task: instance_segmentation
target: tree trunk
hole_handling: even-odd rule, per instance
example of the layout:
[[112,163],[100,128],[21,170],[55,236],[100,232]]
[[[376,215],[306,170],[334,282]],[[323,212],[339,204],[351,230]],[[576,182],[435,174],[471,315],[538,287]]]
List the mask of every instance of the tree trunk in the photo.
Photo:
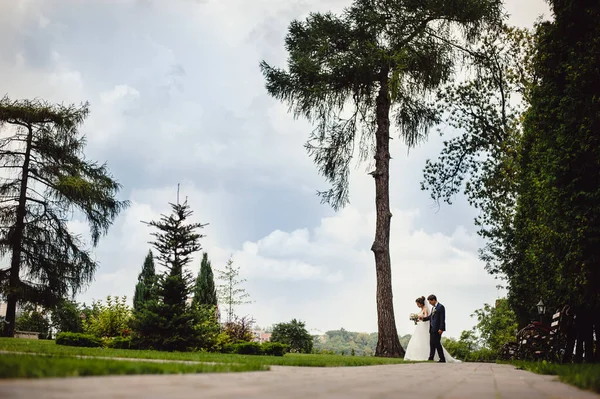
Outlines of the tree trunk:
[[374,253],[375,261],[377,284],[378,343],[377,343],[375,355],[383,357],[403,357],[405,352],[400,344],[396,328],[393,301],[390,252],[389,248],[391,217],[389,198],[389,162],[390,158],[389,147],[389,134],[390,124],[389,115],[391,103],[389,95],[388,76],[388,69],[382,71],[381,85],[376,102],[376,109],[377,127],[376,136],[375,171],[371,173],[375,180],[376,198],[376,225],[375,238],[371,249]]
[[19,277],[21,260],[21,249],[25,224],[26,208],[26,203],[30,158],[33,134],[33,127],[29,125],[24,159],[18,205],[14,230],[10,236],[11,251],[12,253],[7,301],[6,321],[3,335],[7,337],[13,337],[14,335],[16,316],[16,308],[19,297],[19,289],[20,281]]

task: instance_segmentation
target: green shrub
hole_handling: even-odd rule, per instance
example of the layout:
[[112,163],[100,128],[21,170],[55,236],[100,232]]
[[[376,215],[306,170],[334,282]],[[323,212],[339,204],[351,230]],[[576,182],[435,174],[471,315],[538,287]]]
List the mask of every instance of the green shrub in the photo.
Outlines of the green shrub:
[[107,338],[103,340],[103,345],[108,348],[119,349],[132,349],[131,341],[131,337],[114,337],[112,338]]
[[490,349],[484,348],[483,348],[470,352],[467,360],[470,362],[491,363],[496,362],[499,354],[495,351]]
[[289,346],[278,342],[266,342],[261,345],[262,354],[266,355],[275,356],[284,356],[285,353],[289,351]]
[[242,355],[257,355],[261,354],[261,346],[259,343],[255,342],[241,342],[233,345],[234,351],[234,353]]
[[60,345],[82,347],[102,347],[102,341],[98,338],[92,335],[86,334],[76,333],[64,332],[58,334],[56,338],[56,344]]
[[105,304],[100,301],[93,302],[91,309],[88,313],[83,323],[83,328],[85,333],[93,335],[99,338],[108,338],[122,336],[127,336],[130,332],[129,325],[132,315],[131,309],[128,304],[125,296],[121,298],[117,297],[107,296]]

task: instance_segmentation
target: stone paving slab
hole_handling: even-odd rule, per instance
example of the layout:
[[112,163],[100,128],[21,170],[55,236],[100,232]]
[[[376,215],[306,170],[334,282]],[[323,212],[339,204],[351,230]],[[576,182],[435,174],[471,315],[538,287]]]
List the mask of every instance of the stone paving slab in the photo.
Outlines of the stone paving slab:
[[272,367],[272,372],[258,372],[218,374],[196,374],[161,376],[147,375],[139,376],[90,377],[31,380],[0,380],[0,398],[59,398],[63,399],[86,398],[191,398],[298,399],[302,398],[317,399],[359,399],[415,398],[420,399],[504,399],[546,399],[600,399],[600,395],[578,389],[559,382],[554,377],[537,375],[508,365],[467,363],[459,364],[425,364],[414,364],[337,368]]

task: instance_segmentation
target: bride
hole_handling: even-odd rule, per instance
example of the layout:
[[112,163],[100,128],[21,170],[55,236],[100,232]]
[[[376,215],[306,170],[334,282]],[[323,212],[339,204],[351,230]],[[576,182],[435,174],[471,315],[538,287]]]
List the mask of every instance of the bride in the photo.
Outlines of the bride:
[[[412,361],[427,361],[430,353],[430,338],[429,333],[430,321],[417,321],[417,324],[407,347],[404,359]],[[424,296],[416,299],[416,303],[420,310],[418,316],[427,317],[430,311],[426,303]],[[446,362],[451,363],[460,363],[460,360],[454,359],[443,347]],[[438,361],[439,357],[436,350],[434,361]]]

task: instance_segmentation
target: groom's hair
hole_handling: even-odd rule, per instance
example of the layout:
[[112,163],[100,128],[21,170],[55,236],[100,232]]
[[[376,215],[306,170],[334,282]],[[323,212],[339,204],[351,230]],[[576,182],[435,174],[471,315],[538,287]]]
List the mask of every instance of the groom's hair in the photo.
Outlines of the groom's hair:
[[437,299],[435,295],[431,294],[432,295],[429,295],[427,299],[430,301],[437,301]]

